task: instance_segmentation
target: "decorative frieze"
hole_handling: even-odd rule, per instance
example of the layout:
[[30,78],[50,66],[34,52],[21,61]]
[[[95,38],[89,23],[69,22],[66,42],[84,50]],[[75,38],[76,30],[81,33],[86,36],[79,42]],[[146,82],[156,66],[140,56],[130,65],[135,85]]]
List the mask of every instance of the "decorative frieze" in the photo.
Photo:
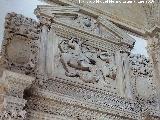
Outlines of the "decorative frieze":
[[[74,104],[76,101],[74,103],[62,102],[61,99],[59,99],[55,101],[54,100],[38,98],[38,95],[35,99],[33,96],[30,100],[31,100],[28,105],[27,108],[32,111],[32,110],[39,111],[43,111],[43,113],[50,114],[52,116],[58,115],[66,117],[66,118],[69,117],[73,118],[75,120],[80,120],[78,119],[87,120],[93,120],[106,119],[108,118],[109,120],[112,119],[119,120],[124,119],[126,118],[121,118],[121,117],[117,115],[109,114],[108,113],[104,111],[104,112],[97,110],[91,109],[89,108],[91,107],[87,106],[82,107],[84,104],[83,102],[78,103],[81,104],[81,107],[77,103],[75,104]],[[37,104],[40,103],[42,104]],[[31,114],[32,116],[32,113]]]
[[[70,82],[59,78],[59,80],[58,77],[54,80],[49,80],[44,83],[43,86],[40,86],[41,89],[33,90],[36,92],[32,93],[39,96],[44,96],[48,98],[53,99],[71,104],[77,105],[90,108],[91,109],[93,109],[107,112],[112,111],[113,114],[117,114],[128,117],[136,117],[140,113],[141,109],[138,103],[128,100],[125,99],[108,93],[107,91],[101,90],[97,88],[94,89],[91,85],[91,87],[79,83],[79,84],[74,82],[74,81]],[[69,98],[66,97],[68,96]],[[119,112],[122,111],[124,112]]]

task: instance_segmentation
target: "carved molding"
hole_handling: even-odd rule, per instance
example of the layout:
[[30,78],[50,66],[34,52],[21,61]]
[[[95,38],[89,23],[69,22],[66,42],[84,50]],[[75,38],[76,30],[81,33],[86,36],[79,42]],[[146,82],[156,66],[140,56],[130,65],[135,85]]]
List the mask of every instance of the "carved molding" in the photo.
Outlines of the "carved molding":
[[32,77],[31,77],[17,73],[16,73],[9,71],[5,70],[7,71],[4,71],[2,77],[0,81],[0,85],[4,87],[2,91],[1,90],[0,99],[1,97],[0,105],[1,107],[0,112],[0,119],[3,120],[15,120],[15,119],[19,120],[23,120],[25,117],[26,111],[22,109],[25,105],[27,101],[23,99],[24,91],[24,90],[30,86],[35,79]]
[[58,77],[54,80],[49,80],[44,83],[42,87],[41,85],[40,88],[35,88],[33,94],[35,95],[42,96],[45,98],[53,99],[57,101],[67,102],[67,103],[81,106],[96,110],[112,113],[117,115],[124,116],[135,119],[138,118],[139,114],[141,110],[141,106],[137,103],[129,99],[128,100],[124,98],[116,96],[110,94],[109,95],[107,91],[101,90],[97,88],[93,89],[93,87],[89,87],[89,85],[81,84],[73,81],[67,80],[68,81],[58,78]]
[[[89,5],[83,3],[79,3],[79,0],[63,0],[53,1],[45,0],[43,1],[50,2],[50,4],[67,5],[75,6],[79,6],[80,10],[84,12],[84,13],[88,13],[89,15],[96,16],[103,15],[101,16],[106,16],[107,19],[113,22],[123,26],[126,29],[130,31],[136,32],[137,33],[143,35],[145,34],[145,30],[144,26],[137,25],[136,23],[123,19],[120,18],[106,11],[105,12]],[[140,5],[141,7],[141,4],[137,4],[138,6]]]
[[18,73],[11,72],[6,70],[5,72],[4,70],[0,83],[6,87],[8,88],[6,88],[7,90],[7,95],[16,97],[21,98],[23,98],[23,93],[24,89],[25,89],[31,85],[34,80],[34,78],[29,76],[23,75],[22,75]]
[[[45,91],[44,92],[41,88],[39,91],[40,92],[36,91],[37,93],[33,93],[37,96],[35,99],[34,97],[30,98],[30,101],[27,108],[30,110],[43,111],[44,113],[55,114],[63,116],[73,117],[76,118],[78,117],[82,119],[82,120],[91,119],[109,118],[120,119],[124,119],[120,116],[132,118],[133,117],[134,119],[139,117],[139,116],[135,114],[132,117],[133,113],[121,112],[115,109],[111,108],[104,107],[100,107],[90,103],[88,103],[84,101],[71,98],[66,97],[68,96],[61,95],[58,93],[52,93]],[[43,96],[48,99],[39,98],[37,97]],[[35,101],[40,101],[38,102],[42,104],[39,104]],[[44,109],[48,109],[48,111],[46,110]],[[39,107],[36,107],[37,106]],[[108,114],[109,113],[111,114]]]
[[27,101],[19,98],[18,98],[10,96],[5,96],[3,105],[3,109],[1,110],[0,117],[1,120],[16,120],[14,119],[19,120],[23,120],[25,117],[26,112],[27,111],[23,110],[24,105],[25,107],[26,102]]

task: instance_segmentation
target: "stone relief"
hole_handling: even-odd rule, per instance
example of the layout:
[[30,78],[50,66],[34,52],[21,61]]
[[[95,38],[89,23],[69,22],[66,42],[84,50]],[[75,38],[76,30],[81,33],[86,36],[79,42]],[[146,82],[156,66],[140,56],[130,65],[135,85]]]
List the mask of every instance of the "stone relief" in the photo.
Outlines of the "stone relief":
[[115,59],[115,55],[112,53],[105,52],[101,52],[101,54],[100,52],[98,56],[103,62],[103,63],[100,68],[101,68],[103,74],[106,80],[106,77],[113,79],[111,80],[116,80],[117,72],[117,67]]
[[95,33],[99,34],[100,32],[100,30],[98,22],[89,16],[81,15],[80,14],[77,18],[76,20],[75,18],[75,23],[77,23],[79,27],[92,32]]
[[[65,69],[65,75],[69,77],[78,78],[83,81],[87,83],[98,83],[103,81],[107,83],[110,79],[116,82],[116,85],[119,89],[121,97],[122,96],[132,98],[134,93],[135,94],[133,89],[139,89],[141,88],[140,83],[141,82],[133,83],[134,79],[137,81],[141,81],[139,79],[145,78],[146,84],[152,84],[153,76],[152,69],[152,65],[148,59],[143,56],[139,55],[127,55],[127,53],[120,52],[114,53],[113,53],[109,51],[103,51],[87,46],[78,39],[78,38],[73,37],[69,40],[62,40],[59,44],[60,56],[60,60],[64,69]],[[154,91],[151,88],[152,92]]]
[[60,54],[60,59],[64,69],[66,70],[65,75],[71,77],[78,77],[85,82],[93,83],[97,82],[101,79],[105,79],[109,78],[113,80],[115,80],[116,79],[117,71],[116,63],[114,54],[112,53],[98,51],[94,50],[94,51],[88,48],[88,49],[84,46],[83,45],[79,39],[77,38],[72,37],[70,40],[64,40],[59,44]]
[[153,69],[153,65],[151,61],[149,59],[142,55],[130,55],[130,77],[132,81],[131,82],[131,87],[133,95],[133,98],[137,100],[143,105],[147,108],[145,109],[158,108],[155,106],[159,106],[158,105],[156,101],[159,99],[157,99],[157,95],[158,95],[156,87],[156,83],[154,79]]
[[82,80],[86,82],[89,82],[94,83],[99,81],[100,77],[100,71],[96,65],[96,62],[93,57],[94,57],[92,52],[86,51],[82,51],[81,45],[82,45],[80,40],[76,38],[72,38],[68,41],[63,41],[59,44],[59,48],[61,52],[61,54],[60,52],[61,61],[66,72],[65,74],[70,77],[78,77]]
[[[131,46],[133,46],[134,41],[135,42],[128,34],[124,33],[122,35],[122,30],[118,29],[119,28],[108,20],[101,16],[97,17],[90,16],[86,14],[80,12],[80,9],[77,5],[76,7],[70,6],[65,6],[61,7],[57,6],[45,6],[41,5],[43,6],[38,6],[36,10],[35,11],[37,16],[40,18],[42,17],[41,14],[45,14],[49,16],[48,19],[52,19],[57,23],[62,23],[66,26],[85,31],[85,32],[90,33],[93,35],[99,36],[100,37],[109,41],[114,41],[115,43],[119,43],[122,41],[123,41]],[[118,33],[118,37],[116,33],[113,31],[117,31],[115,32]],[[105,21],[109,21],[108,22],[104,22],[103,18]],[[54,14],[54,18],[53,16]],[[43,23],[43,20],[42,21]]]
[[[77,12],[77,16],[73,19],[68,19],[66,20],[58,18],[55,20],[59,21],[64,22],[64,24],[71,26],[75,28],[81,29],[85,31],[101,37],[104,39],[110,40],[116,42],[116,43],[120,43],[121,39],[120,37],[115,35],[112,31],[113,30],[107,29],[106,28],[106,27],[99,22],[99,18],[98,20],[95,18],[88,16],[84,14],[78,14]],[[131,39],[130,43],[132,44],[133,41]],[[128,41],[127,41],[128,43],[130,42]],[[62,17],[64,17],[63,15]]]
[[25,119],[26,111],[23,109],[27,101],[24,98],[23,100],[24,90],[31,85],[34,80],[34,78],[29,76],[13,72],[9,71],[5,70],[7,71],[4,71],[2,77],[0,81],[0,85],[3,85],[5,90],[4,91],[0,91],[1,94],[0,95],[1,100],[0,103],[1,108],[0,111],[0,120],[23,120]]

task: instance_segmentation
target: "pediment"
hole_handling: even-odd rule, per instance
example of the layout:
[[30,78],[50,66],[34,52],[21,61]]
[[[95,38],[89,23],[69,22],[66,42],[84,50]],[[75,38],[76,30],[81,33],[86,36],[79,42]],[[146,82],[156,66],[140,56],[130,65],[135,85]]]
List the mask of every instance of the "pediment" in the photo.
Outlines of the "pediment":
[[96,36],[102,39],[104,39],[113,43],[120,44],[125,44],[132,48],[135,41],[133,38],[132,38],[126,33],[114,24],[105,18],[105,16],[94,17],[83,13],[84,12],[80,11],[79,7],[67,6],[49,6],[39,5],[36,10],[35,9],[37,15],[37,13],[43,16],[51,18],[54,23],[57,23],[82,32]]
[[[151,0],[146,0],[142,1],[136,0],[138,1],[126,0],[122,0],[118,1],[112,0],[95,0],[55,0],[45,0],[45,2],[47,2],[50,4],[72,5],[73,5],[81,7],[79,8],[90,13],[91,14],[100,15],[100,14],[105,16],[111,21],[118,24],[125,29],[129,30],[131,32],[136,33],[143,36],[145,34],[147,27],[150,24],[148,23],[152,18],[153,20],[153,15],[151,18],[150,13],[150,7],[148,10],[148,5],[151,6],[152,6],[154,3],[156,7],[157,3],[158,5],[157,1]],[[154,6],[152,10],[156,8],[155,7]],[[156,13],[158,12],[153,12]],[[115,3],[116,2],[118,3]]]

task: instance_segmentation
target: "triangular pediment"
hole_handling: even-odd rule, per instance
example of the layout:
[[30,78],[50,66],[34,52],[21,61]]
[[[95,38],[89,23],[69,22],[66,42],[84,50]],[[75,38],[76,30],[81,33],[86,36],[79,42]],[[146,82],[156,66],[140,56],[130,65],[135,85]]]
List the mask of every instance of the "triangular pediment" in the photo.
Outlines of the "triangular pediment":
[[48,17],[52,19],[54,22],[62,25],[62,24],[68,27],[72,28],[76,30],[80,30],[81,32],[85,32],[107,40],[118,44],[125,44],[131,47],[132,48],[135,41],[135,40],[128,35],[128,34],[111,22],[104,16],[99,15],[101,16],[94,17],[82,12],[79,7],[67,6],[49,6],[39,5],[35,11],[42,16]]

